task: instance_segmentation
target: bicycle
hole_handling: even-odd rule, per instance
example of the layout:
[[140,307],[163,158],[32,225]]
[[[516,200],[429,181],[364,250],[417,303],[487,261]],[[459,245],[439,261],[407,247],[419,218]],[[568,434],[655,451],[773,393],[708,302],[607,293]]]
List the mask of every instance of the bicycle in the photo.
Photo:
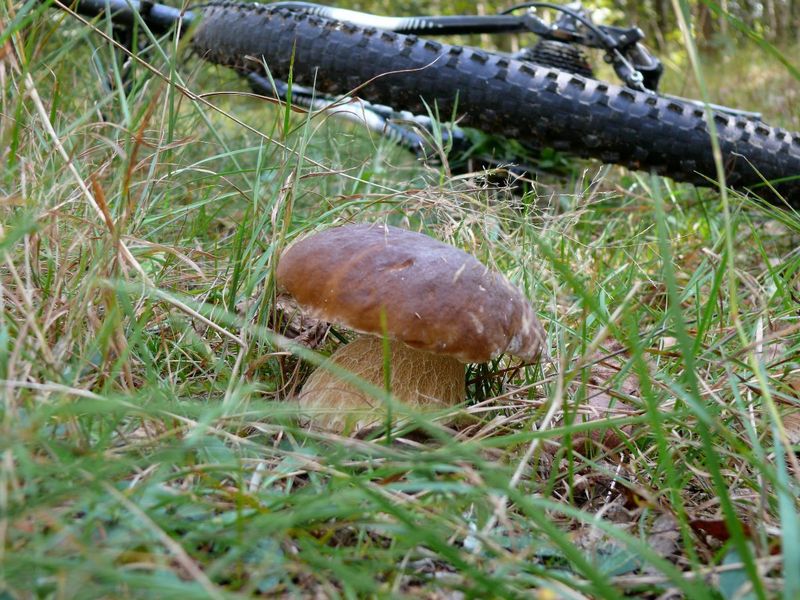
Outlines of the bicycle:
[[[88,16],[109,15],[116,29],[129,37],[131,29],[145,24],[155,34],[190,31],[190,46],[202,59],[237,70],[258,93],[286,98],[291,92],[291,102],[319,111],[331,104],[317,95],[333,96],[338,111],[363,120],[367,114],[374,116],[372,127],[413,149],[423,148],[426,139],[393,120],[401,110],[401,120],[431,129],[428,113],[432,106],[442,115],[458,114],[461,124],[523,142],[655,173],[700,186],[718,186],[711,137],[716,136],[722,153],[726,185],[752,190],[770,202],[800,207],[800,134],[765,125],[759,114],[658,93],[662,63],[644,47],[640,29],[594,25],[588,12],[576,5],[560,6],[544,2],[525,2],[499,15],[397,18],[385,17],[302,2],[255,4],[215,0],[185,11],[152,2],[135,0],[77,0],[75,11]],[[416,34],[510,33],[530,32],[540,37],[537,45],[512,55],[435,41]],[[600,48],[622,82],[621,86],[596,79],[580,47]],[[536,9],[554,10],[561,16],[552,23],[537,15]],[[459,149],[468,143],[457,128],[448,141]],[[356,90],[359,100],[337,98]],[[294,89],[282,83],[291,75]]]

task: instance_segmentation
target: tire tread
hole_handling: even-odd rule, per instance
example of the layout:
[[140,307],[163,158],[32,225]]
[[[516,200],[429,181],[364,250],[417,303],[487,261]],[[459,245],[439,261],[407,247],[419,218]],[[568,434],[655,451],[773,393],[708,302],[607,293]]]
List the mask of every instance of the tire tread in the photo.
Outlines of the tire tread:
[[[545,145],[637,169],[651,170],[678,180],[706,186],[716,178],[706,111],[695,104],[642,92],[549,67],[534,65],[474,48],[455,46],[414,36],[371,29],[269,5],[216,0],[201,7],[202,18],[192,37],[192,48],[205,59],[244,72],[262,69],[263,58],[274,77],[287,78],[290,68],[296,83],[315,86],[325,93],[343,94],[369,81],[357,94],[366,100],[420,113],[435,105],[445,116],[456,108],[463,124],[537,145]],[[740,187],[800,174],[800,135],[755,120],[716,112],[713,117],[721,146],[728,185]],[[794,206],[800,206],[800,179],[776,186]]]

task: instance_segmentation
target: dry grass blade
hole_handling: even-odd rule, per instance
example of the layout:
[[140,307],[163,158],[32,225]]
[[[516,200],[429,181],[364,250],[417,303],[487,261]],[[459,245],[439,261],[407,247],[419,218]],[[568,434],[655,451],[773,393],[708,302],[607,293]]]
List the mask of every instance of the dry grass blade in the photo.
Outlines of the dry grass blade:
[[[78,187],[89,205],[99,218],[111,228],[111,221],[106,221],[107,216],[99,205],[64,148],[50,121],[49,115],[43,105],[30,73],[26,73],[24,80],[25,88],[31,99],[36,109],[48,135],[73,176]],[[127,263],[139,274],[143,281],[147,282],[148,278],[141,266],[124,243],[119,241],[121,252]]]

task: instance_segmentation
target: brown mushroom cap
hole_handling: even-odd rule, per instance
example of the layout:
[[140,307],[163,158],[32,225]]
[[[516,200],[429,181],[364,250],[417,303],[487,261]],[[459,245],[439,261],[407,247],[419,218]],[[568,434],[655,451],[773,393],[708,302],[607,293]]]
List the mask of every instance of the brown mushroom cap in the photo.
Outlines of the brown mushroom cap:
[[425,235],[389,226],[360,224],[336,227],[311,235],[292,244],[281,256],[277,269],[278,282],[302,305],[312,310],[318,317],[369,334],[382,335],[381,312],[385,310],[388,335],[416,349],[449,355],[463,362],[484,362],[508,352],[528,361],[536,360],[542,351],[545,335],[532,307],[521,291],[469,254]]

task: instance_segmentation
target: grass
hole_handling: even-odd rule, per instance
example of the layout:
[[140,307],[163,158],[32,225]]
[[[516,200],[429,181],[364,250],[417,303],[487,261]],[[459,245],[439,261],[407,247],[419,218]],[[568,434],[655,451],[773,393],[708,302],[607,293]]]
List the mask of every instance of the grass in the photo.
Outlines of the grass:
[[[155,73],[136,65],[130,91],[102,87],[97,72],[119,77],[121,65],[99,35],[52,11],[25,22],[26,6],[6,3],[2,7],[0,230],[0,589],[1,597],[191,597],[298,596],[615,598],[620,597],[763,598],[800,596],[799,488],[800,372],[797,298],[800,293],[800,222],[795,214],[765,209],[731,194],[728,223],[717,194],[642,175],[580,162],[572,179],[551,178],[520,198],[475,178],[449,177],[357,128],[276,108],[242,94],[204,97],[180,91],[245,90],[231,74],[181,57],[167,41],[148,57]],[[292,398],[315,364],[348,337],[292,310],[273,283],[276,258],[288,242],[309,231],[338,223],[374,221],[415,228],[472,252],[520,286],[536,305],[548,332],[551,362],[527,368],[505,360],[468,370],[470,426],[454,431],[421,416],[427,439],[398,428],[389,446],[383,439],[351,439],[300,428]],[[796,105],[784,124],[797,124]]]

